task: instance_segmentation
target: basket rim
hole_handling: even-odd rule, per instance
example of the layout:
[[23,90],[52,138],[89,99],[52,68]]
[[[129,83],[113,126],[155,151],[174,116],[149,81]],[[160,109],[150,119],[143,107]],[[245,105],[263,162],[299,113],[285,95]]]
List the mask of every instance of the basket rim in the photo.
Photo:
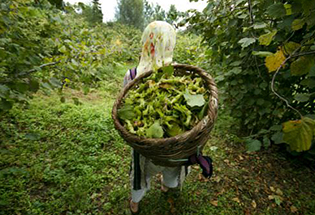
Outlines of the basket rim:
[[[142,74],[127,84],[120,92],[113,106],[112,113],[112,117],[114,121],[115,126],[117,130],[126,135],[128,135],[128,141],[124,138],[130,146],[130,140],[132,140],[132,146],[138,146],[142,148],[149,148],[153,145],[159,144],[157,145],[163,146],[164,144],[168,144],[172,142],[176,142],[177,140],[187,138],[188,140],[191,133],[197,132],[201,128],[205,127],[209,123],[214,124],[215,118],[216,120],[218,106],[217,105],[218,101],[217,88],[210,74],[198,67],[186,64],[170,64],[175,68],[183,68],[189,71],[197,71],[200,76],[205,79],[210,79],[213,85],[209,87],[211,97],[217,100],[217,104],[213,104],[212,99],[209,99],[208,103],[209,107],[206,115],[191,129],[182,133],[172,137],[158,138],[152,138],[142,137],[131,133],[121,124],[117,114],[118,108],[121,104],[121,102],[126,95],[130,88],[139,82],[144,78],[149,76],[154,72],[151,70]],[[215,117],[213,118],[211,117],[212,113]]]

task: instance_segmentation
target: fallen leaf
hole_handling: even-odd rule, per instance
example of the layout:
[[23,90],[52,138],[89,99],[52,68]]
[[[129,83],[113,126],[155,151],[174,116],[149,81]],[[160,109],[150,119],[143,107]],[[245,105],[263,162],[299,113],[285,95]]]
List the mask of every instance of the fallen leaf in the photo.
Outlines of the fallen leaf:
[[290,208],[290,209],[292,213],[295,213],[299,210],[294,206],[292,205]]
[[274,198],[274,196],[273,195],[269,195],[268,198],[269,200],[273,200]]
[[199,170],[200,168],[200,167],[196,165],[191,167],[194,169]]
[[242,160],[244,160],[244,158],[240,155],[239,154],[239,159]]
[[228,164],[231,162],[227,159],[225,159],[224,162]]
[[168,198],[168,200],[167,200],[170,205],[170,210],[173,215],[176,211],[176,209],[174,207],[174,200],[172,198]]
[[240,199],[237,197],[233,198],[232,200],[238,203],[240,203]]
[[277,187],[276,193],[281,196],[283,196],[283,192],[278,188]]
[[272,192],[276,192],[275,188],[271,186],[270,185],[270,189]]
[[218,201],[217,200],[213,200],[209,202],[211,203],[211,204],[215,206],[218,206]]
[[257,204],[254,199],[251,204],[253,207],[254,208],[258,207],[257,206]]

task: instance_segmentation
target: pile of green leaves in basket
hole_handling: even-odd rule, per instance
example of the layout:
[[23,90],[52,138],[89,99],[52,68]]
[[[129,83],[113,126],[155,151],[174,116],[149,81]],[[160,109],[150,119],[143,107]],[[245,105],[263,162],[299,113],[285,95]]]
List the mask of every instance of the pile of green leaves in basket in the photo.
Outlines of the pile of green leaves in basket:
[[193,74],[175,75],[173,66],[167,66],[153,73],[148,77],[143,79],[140,83],[133,86],[126,95],[118,112],[118,116],[126,129],[131,133],[144,137],[155,138],[162,138],[175,136],[191,129],[203,118],[207,110],[210,92],[205,86],[204,80],[200,76]]

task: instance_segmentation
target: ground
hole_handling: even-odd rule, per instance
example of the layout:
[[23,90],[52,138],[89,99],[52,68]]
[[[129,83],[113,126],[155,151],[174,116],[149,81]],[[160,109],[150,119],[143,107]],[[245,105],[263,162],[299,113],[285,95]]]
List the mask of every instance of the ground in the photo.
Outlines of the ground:
[[[16,107],[6,115],[1,116],[0,129],[0,214],[129,214],[128,201],[130,188],[128,176],[130,161],[130,148],[114,129],[111,117],[111,109],[122,82],[122,76],[126,68],[118,68],[115,77],[103,82],[100,87],[93,89],[86,96],[80,91],[65,89],[66,102],[62,103],[59,94],[38,92],[31,101],[28,107]],[[243,144],[238,141],[236,136],[231,134],[230,118],[221,109],[217,122],[203,153],[212,157],[214,164],[214,173],[212,179],[204,179],[198,166],[193,166],[192,171],[181,188],[173,190],[166,194],[160,191],[159,177],[152,179],[152,187],[141,203],[141,214],[306,214],[315,214],[315,183],[314,171],[298,159],[285,153],[281,146],[274,145],[255,153],[247,153]],[[75,104],[73,98],[78,98],[81,104]]]

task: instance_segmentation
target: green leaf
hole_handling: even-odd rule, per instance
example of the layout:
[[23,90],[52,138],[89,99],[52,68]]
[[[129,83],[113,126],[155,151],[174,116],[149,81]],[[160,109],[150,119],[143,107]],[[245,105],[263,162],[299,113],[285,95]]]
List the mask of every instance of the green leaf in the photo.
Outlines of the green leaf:
[[238,16],[239,19],[245,19],[245,18],[249,16],[247,15],[249,14],[245,13]]
[[184,95],[184,99],[185,98],[187,103],[190,107],[194,107],[196,106],[200,107],[204,105],[205,104],[205,100],[202,94],[198,94],[194,95],[190,94],[188,90],[187,89]]
[[66,100],[65,97],[61,96],[63,97],[60,97],[60,101],[61,103],[65,103]]
[[315,13],[312,13],[308,18],[307,20],[306,18],[307,28],[308,29],[312,28],[315,24]]
[[296,19],[292,22],[292,26],[291,26],[293,31],[296,31],[302,28],[303,28],[304,24],[305,24],[305,20],[301,19]]
[[281,197],[277,195],[274,195],[275,202],[279,207],[281,205],[282,201]]
[[253,139],[250,139],[246,140],[246,147],[248,152],[250,152],[259,151],[261,148],[262,143],[258,140]]
[[84,95],[87,95],[90,91],[90,90],[89,86],[83,86],[82,90],[83,90]]
[[29,83],[29,90],[33,92],[37,92],[39,89],[39,82],[35,81],[36,80],[31,80]]
[[315,63],[311,68],[309,72],[309,77],[315,77]]
[[301,120],[291,121],[290,121],[283,123],[283,130],[284,136],[283,138],[286,143],[290,145],[291,150],[299,152],[309,150],[311,146],[314,134],[315,134],[315,120],[311,119],[307,117],[303,117]]
[[146,136],[150,138],[162,138],[164,133],[163,130],[163,129],[160,125],[158,121],[155,121],[154,124],[149,127],[146,131]]
[[281,131],[282,129],[282,125],[274,125],[270,127],[270,130],[275,131]]
[[281,3],[277,3],[272,5],[267,8],[267,12],[270,16],[274,18],[278,18],[282,17],[286,15],[286,10],[283,4]]
[[267,24],[265,23],[259,22],[261,23],[255,23],[253,26],[254,29],[259,29],[266,28]]
[[240,46],[243,48],[247,47],[251,44],[252,44],[257,40],[254,38],[243,38],[237,42],[242,45]]
[[264,34],[259,37],[259,41],[260,45],[264,45],[266,46],[270,45],[271,42],[273,38],[277,33],[277,30],[273,30],[272,32],[265,34]]
[[79,99],[75,97],[71,99],[73,100],[75,105],[81,105],[82,104],[79,100]]
[[166,77],[170,77],[173,76],[174,70],[173,66],[169,65],[170,66],[166,66],[161,68],[166,75]]
[[307,102],[309,100],[310,96],[310,94],[296,94],[294,97],[294,99],[300,102]]
[[272,52],[264,51],[253,51],[252,54],[256,56],[265,57],[273,55],[273,53]]
[[169,127],[166,129],[167,135],[168,133],[168,136],[172,137],[177,135],[183,133],[183,129],[176,123],[174,122],[172,122],[170,123],[171,127]]
[[267,148],[271,145],[271,142],[269,138],[268,137],[264,137],[263,140],[263,145],[266,149]]
[[66,47],[65,46],[61,46],[63,47],[59,48],[59,51],[62,53],[66,53],[67,51]]
[[0,109],[3,110],[9,110],[13,107],[13,103],[9,101],[5,100],[2,99],[0,102]]
[[314,58],[309,56],[302,56],[298,58],[298,59],[291,63],[290,70],[292,75],[295,76],[300,76],[306,74],[310,72],[314,64]]
[[22,92],[20,93],[24,93],[29,89],[29,85],[25,83],[16,83],[15,86],[17,91]]
[[315,79],[309,78],[307,79],[305,79],[300,82],[301,85],[304,86],[305,86],[312,89],[315,88]]
[[125,120],[129,120],[133,119],[136,115],[134,112],[134,108],[133,106],[129,104],[125,104],[122,108],[118,109],[118,112],[117,113],[119,118]]
[[283,143],[283,133],[279,131],[279,132],[276,133],[272,135],[271,140],[274,141],[275,144],[278,144]]
[[199,113],[198,114],[198,118],[201,120],[206,114],[206,112],[208,108],[208,101],[203,107]]
[[7,86],[3,85],[0,84],[0,97],[6,97],[8,95],[10,90]]
[[286,10],[286,15],[288,16],[292,15],[292,5],[290,4],[284,4],[284,6]]
[[40,140],[41,137],[40,136],[38,133],[29,133],[25,135],[25,138],[33,141]]
[[255,102],[259,105],[263,105],[264,103],[264,99],[260,98]]
[[50,84],[55,87],[60,88],[62,87],[62,82],[57,79],[53,77],[49,80],[49,82]]
[[290,41],[286,43],[285,42],[284,49],[284,53],[288,55],[292,54],[292,53],[298,49],[301,45],[300,44],[295,42]]

